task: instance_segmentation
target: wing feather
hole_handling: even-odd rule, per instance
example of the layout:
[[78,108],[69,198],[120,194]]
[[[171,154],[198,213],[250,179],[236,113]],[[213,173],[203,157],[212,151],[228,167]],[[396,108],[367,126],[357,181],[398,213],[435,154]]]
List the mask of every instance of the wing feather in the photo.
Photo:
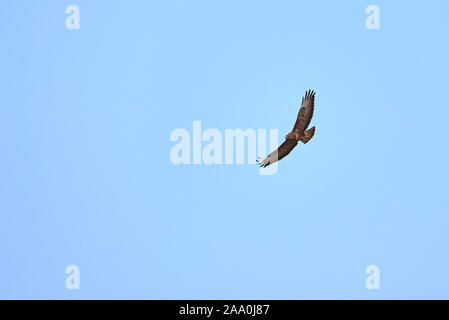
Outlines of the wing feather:
[[315,91],[311,90],[307,90],[305,95],[302,99],[301,107],[298,113],[297,119],[293,128],[293,131],[298,132],[303,132],[306,130],[310,123],[313,115],[314,109],[314,107]]
[[258,164],[262,167],[265,167],[280,160],[286,156],[295,148],[298,143],[296,140],[290,139],[286,139],[276,150],[272,152],[262,161]]

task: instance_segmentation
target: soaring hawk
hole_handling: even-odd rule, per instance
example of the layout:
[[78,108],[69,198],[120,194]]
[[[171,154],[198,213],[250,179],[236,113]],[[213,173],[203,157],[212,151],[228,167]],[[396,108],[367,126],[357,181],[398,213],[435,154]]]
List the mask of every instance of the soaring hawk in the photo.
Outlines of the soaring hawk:
[[262,161],[257,161],[261,167],[265,167],[280,160],[286,156],[295,148],[299,140],[305,144],[314,136],[315,130],[315,126],[307,130],[313,116],[314,108],[315,91],[308,90],[302,100],[301,107],[292,131],[285,136],[285,141],[276,150],[272,152]]

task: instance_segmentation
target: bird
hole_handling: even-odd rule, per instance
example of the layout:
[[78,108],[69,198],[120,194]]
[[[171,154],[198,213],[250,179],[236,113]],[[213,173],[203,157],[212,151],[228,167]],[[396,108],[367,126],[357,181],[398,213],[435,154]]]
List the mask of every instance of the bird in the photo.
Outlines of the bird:
[[275,150],[269,154],[266,158],[261,161],[257,160],[259,166],[264,168],[282,159],[290,153],[297,145],[299,141],[303,142],[305,144],[311,140],[315,133],[315,126],[309,129],[307,129],[311,121],[314,111],[315,91],[309,89],[305,94],[302,100],[300,109],[298,113],[297,118],[292,131],[285,136],[285,141]]

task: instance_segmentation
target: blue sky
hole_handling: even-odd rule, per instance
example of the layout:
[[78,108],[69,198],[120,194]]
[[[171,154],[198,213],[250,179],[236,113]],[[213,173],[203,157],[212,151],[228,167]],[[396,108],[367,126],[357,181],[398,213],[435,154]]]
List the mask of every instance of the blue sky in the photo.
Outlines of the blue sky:
[[[0,13],[1,58],[0,95],[0,298],[112,299],[340,299],[449,298],[448,137],[449,44],[448,2],[433,0],[423,3],[404,1],[212,1],[21,1],[2,2]],[[303,93],[310,88],[317,91],[315,115],[312,124],[318,128],[314,138],[281,161],[277,175],[260,176],[256,165],[173,165],[170,160],[170,133],[178,127],[191,131],[193,120],[201,120],[203,127],[223,131],[228,128],[278,128],[280,138],[291,130]],[[65,269],[69,265],[80,266],[80,290],[65,289]],[[72,3],[80,7],[80,30],[67,30],[65,8]],[[380,290],[367,290],[365,268],[372,263],[380,268]],[[380,30],[368,30],[365,26],[367,5],[380,7]]]

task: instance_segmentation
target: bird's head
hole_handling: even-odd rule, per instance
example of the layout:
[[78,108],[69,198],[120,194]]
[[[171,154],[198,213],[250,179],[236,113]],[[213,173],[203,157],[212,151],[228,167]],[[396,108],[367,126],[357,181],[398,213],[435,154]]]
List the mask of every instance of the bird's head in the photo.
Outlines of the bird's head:
[[292,132],[288,133],[285,137],[285,139],[294,139],[295,138],[293,133]]

